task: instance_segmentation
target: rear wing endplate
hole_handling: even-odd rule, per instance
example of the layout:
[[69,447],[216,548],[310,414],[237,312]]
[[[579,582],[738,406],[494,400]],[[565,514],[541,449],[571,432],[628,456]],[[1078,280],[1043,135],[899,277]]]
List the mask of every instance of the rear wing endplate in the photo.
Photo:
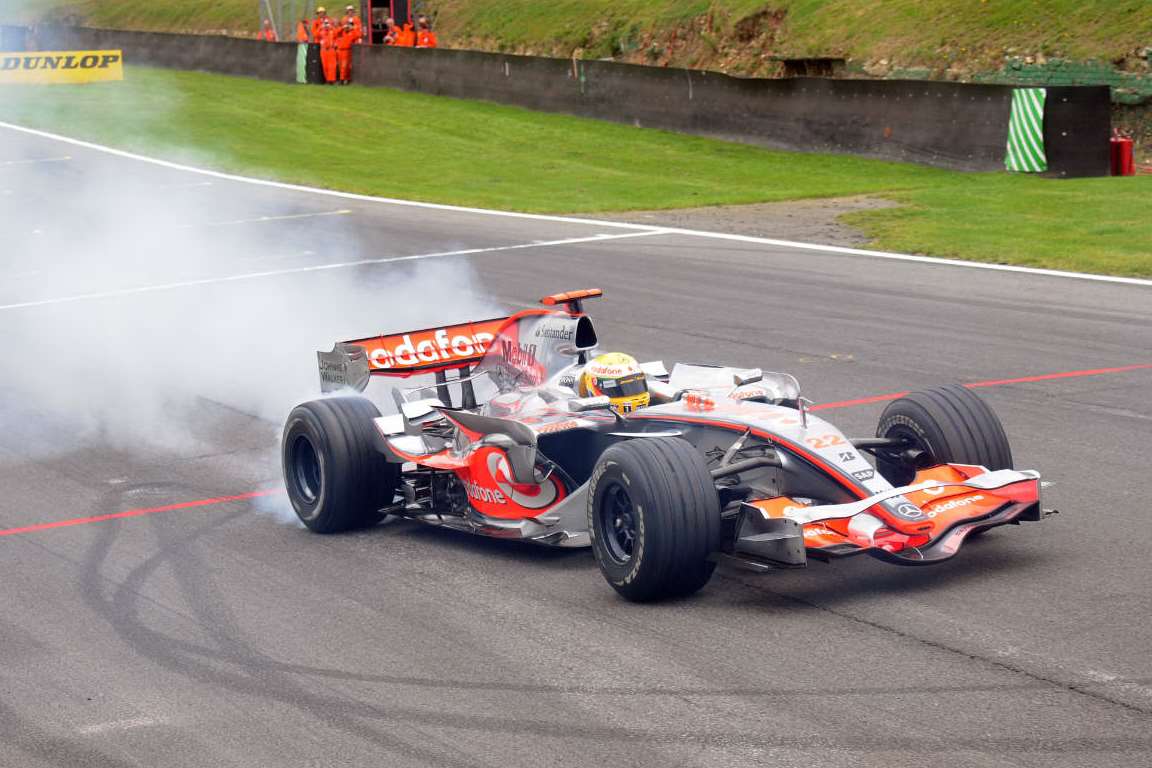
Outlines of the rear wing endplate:
[[317,354],[322,392],[327,393],[350,388],[361,392],[366,388],[370,378],[370,370],[366,352],[363,347],[348,343],[337,343],[331,352],[318,351]]

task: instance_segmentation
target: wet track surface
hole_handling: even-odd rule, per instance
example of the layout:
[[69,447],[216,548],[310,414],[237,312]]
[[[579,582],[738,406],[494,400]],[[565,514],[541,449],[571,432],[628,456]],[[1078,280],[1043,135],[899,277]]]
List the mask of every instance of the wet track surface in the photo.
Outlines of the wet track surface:
[[[352,535],[319,538],[290,523],[277,494],[44,529],[49,524],[277,488],[277,404],[230,398],[227,369],[201,394],[191,439],[143,447],[48,401],[32,401],[0,379],[0,765],[41,766],[584,766],[597,764],[647,766],[1140,766],[1152,764],[1152,528],[1146,490],[1152,429],[1152,368],[981,387],[1005,423],[1020,468],[1038,468],[1053,484],[1045,500],[1062,514],[1042,523],[995,530],[938,568],[901,569],[865,557],[767,577],[723,569],[698,597],[668,605],[634,606],[617,599],[585,551],[548,551],[395,522]],[[793,372],[816,403],[834,403],[953,381],[974,382],[1152,364],[1152,288],[894,261],[681,235],[372,203],[207,178],[0,130],[0,220],[7,244],[0,262],[0,340],[46,383],[84,392],[91,365],[72,365],[78,347],[115,306],[115,322],[158,327],[134,361],[168,377],[181,378],[182,346],[220,344],[199,322],[172,323],[172,306],[187,302],[218,316],[211,331],[251,342],[269,384],[298,376],[307,398],[317,340],[275,329],[302,324],[321,340],[389,330],[390,305],[403,301],[406,321],[430,323],[519,308],[552,291],[599,285],[607,297],[589,306],[604,345],[651,359],[728,362]],[[135,227],[149,257],[109,271],[120,255],[76,247],[118,227]],[[146,227],[131,206],[98,211],[73,193],[111,175],[118,195],[154,200]],[[883,403],[837,407],[822,414],[854,435],[871,435]],[[191,232],[211,256],[192,263],[179,252]],[[372,301],[351,300],[343,283],[350,275]],[[136,395],[129,392],[119,411],[131,423]],[[173,416],[147,411],[160,433]],[[53,330],[31,354],[38,327]],[[69,157],[18,167],[4,162]]]

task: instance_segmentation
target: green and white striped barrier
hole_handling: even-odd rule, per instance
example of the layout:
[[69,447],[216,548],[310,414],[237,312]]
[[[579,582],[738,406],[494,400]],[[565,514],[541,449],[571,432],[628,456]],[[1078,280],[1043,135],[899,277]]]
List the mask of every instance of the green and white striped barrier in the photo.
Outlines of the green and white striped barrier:
[[1047,171],[1048,167],[1044,144],[1043,131],[1046,89],[1042,88],[1021,88],[1013,91],[1012,103],[1005,166],[1008,171],[1016,172],[1037,173]]
[[307,83],[307,69],[308,47],[308,43],[297,43],[297,50],[296,73],[296,82],[303,84]]

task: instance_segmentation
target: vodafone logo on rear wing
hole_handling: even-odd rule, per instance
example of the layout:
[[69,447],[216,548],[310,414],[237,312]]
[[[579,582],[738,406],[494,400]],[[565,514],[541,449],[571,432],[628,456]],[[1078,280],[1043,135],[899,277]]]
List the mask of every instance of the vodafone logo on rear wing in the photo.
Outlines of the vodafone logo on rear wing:
[[356,340],[348,342],[364,348],[370,371],[375,374],[405,376],[417,373],[452,369],[479,362],[508,317]]

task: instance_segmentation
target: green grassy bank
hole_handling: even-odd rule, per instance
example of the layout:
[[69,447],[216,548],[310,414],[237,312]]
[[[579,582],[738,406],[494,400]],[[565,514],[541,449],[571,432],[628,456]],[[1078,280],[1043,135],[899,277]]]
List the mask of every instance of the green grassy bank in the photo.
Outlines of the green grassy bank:
[[753,41],[770,44],[773,53],[792,55],[839,55],[861,60],[882,58],[910,63],[946,57],[961,59],[986,52],[998,58],[1006,48],[1080,58],[1111,59],[1152,43],[1152,4],[1138,0],[971,0],[774,0],[581,0],[437,0],[428,4],[438,12],[446,33],[488,39],[513,46],[568,48],[587,45],[611,54],[602,41],[615,41],[618,48],[652,39],[661,45],[676,44],[665,33],[678,29],[677,41],[698,32],[705,47]]
[[367,88],[316,88],[197,73],[130,67],[126,82],[83,86],[9,87],[0,101],[0,119],[158,156],[287,181],[385,196],[524,211],[585,213],[746,203],[878,193],[905,203],[905,207],[853,215],[852,221],[874,236],[876,247],[942,256],[1127,275],[1152,276],[1152,177],[1061,181],[994,174],[963,174],[909,165],[845,157],[774,152],[741,145],[489,104]]
[[[578,48],[590,56],[637,56],[682,65],[728,66],[744,70],[755,69],[762,53],[797,56],[838,55],[857,60],[932,67],[1000,64],[1004,51],[1107,62],[1134,56],[1152,43],[1152,3],[1142,0],[818,0],[533,0],[427,0],[420,5],[435,17],[446,43],[569,55]],[[65,14],[93,26],[170,31],[224,31],[253,35],[258,27],[258,4],[249,0],[154,0],[144,3],[127,0],[7,0],[0,9],[0,21],[28,21]]]

